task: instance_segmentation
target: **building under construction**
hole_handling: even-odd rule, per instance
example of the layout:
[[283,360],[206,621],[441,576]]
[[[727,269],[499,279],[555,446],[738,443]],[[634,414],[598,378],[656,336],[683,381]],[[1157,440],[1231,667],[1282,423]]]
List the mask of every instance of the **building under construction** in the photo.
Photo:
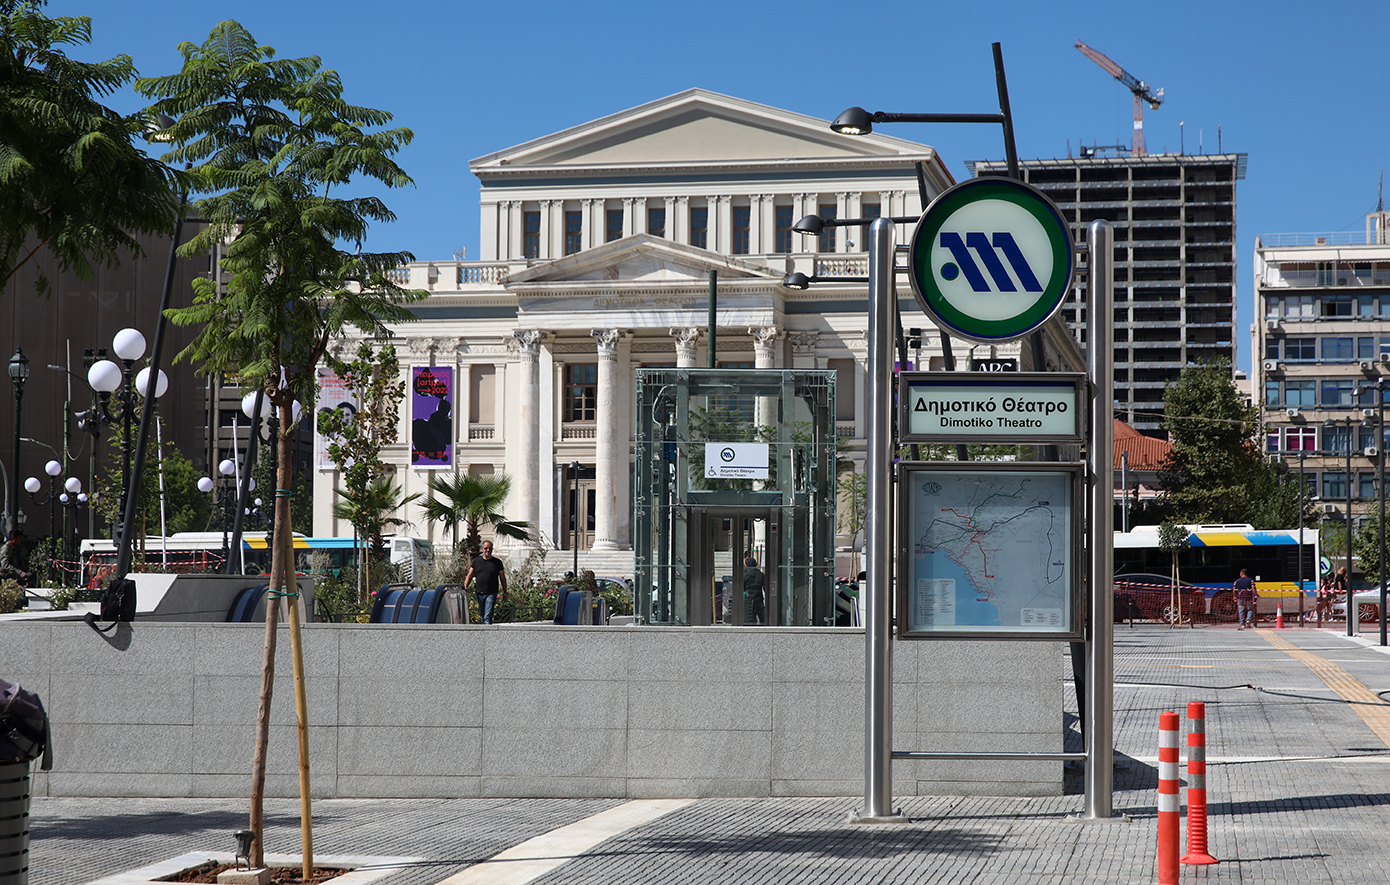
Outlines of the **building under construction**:
[[[1048,195],[1071,224],[1078,245],[1086,243],[1086,227],[1094,220],[1108,220],[1115,228],[1114,377],[1116,416],[1145,434],[1160,436],[1164,386],[1177,379],[1184,366],[1225,358],[1234,365],[1236,304],[1236,181],[1245,178],[1247,156],[1244,152],[1212,155],[1156,154],[1019,161],[1022,178]],[[1079,281],[1075,298],[1062,311],[1080,342],[1085,338],[1085,282]],[[1007,175],[1003,160],[968,163],[975,175]]]

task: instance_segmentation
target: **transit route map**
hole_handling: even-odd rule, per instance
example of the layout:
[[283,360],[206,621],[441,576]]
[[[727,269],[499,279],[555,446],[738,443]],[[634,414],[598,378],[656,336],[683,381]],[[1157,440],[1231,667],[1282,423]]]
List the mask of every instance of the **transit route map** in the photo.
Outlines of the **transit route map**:
[[1062,633],[1072,628],[1073,579],[1070,563],[1073,541],[1073,477],[1068,473],[1024,470],[975,471],[915,470],[906,473],[909,584],[907,590],[909,630],[925,632],[997,632]]

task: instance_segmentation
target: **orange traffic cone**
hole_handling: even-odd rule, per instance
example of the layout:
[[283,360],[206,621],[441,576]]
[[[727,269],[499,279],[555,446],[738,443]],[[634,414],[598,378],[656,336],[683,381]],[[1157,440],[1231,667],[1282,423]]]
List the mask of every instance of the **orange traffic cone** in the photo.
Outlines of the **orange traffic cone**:
[[1277,603],[1275,625],[1276,629],[1285,629],[1284,621],[1282,609],[1282,602]]

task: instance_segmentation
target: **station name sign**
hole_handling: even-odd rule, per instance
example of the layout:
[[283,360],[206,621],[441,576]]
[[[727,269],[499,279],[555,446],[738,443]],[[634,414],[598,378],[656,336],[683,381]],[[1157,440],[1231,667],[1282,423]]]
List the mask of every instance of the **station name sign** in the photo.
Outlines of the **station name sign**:
[[1082,374],[1009,372],[993,375],[973,373],[908,372],[900,375],[900,430],[902,442],[937,443],[961,442],[1030,444],[1037,443],[1081,443],[1083,436],[1086,375]]

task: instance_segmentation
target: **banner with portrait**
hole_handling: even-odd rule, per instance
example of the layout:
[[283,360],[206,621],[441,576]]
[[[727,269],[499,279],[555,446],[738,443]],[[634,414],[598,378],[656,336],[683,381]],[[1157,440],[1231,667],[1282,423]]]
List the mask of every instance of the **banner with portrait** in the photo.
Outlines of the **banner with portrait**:
[[411,465],[418,469],[437,469],[453,467],[453,367],[417,366],[411,369]]
[[[337,408],[342,408],[355,415],[361,410],[361,400],[332,369],[321,367],[317,369],[317,381],[319,386],[318,411],[331,411]],[[328,448],[333,439],[319,432],[317,417],[315,415],[314,428],[315,451],[318,470],[337,469],[328,453]]]

